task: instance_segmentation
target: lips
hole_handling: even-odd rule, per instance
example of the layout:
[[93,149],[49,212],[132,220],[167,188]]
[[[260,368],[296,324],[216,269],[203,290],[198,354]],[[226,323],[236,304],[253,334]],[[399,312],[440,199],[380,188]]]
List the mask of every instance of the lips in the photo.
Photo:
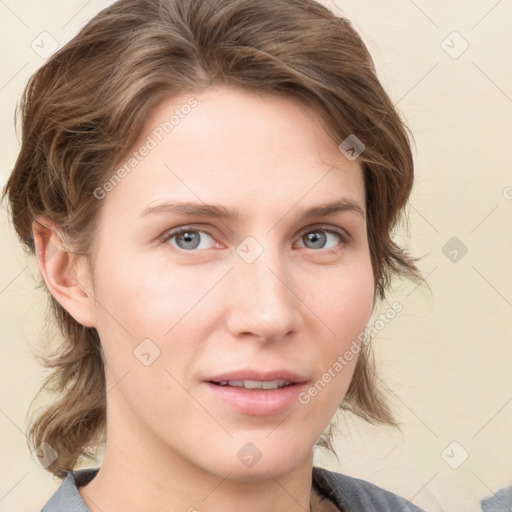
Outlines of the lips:
[[230,408],[247,415],[261,416],[278,414],[297,404],[297,395],[304,389],[307,379],[300,374],[285,369],[269,371],[263,371],[252,369],[248,369],[218,375],[207,378],[203,382],[203,387],[207,394],[223,405],[227,404]]
[[280,379],[270,381],[241,380],[236,380],[222,381],[216,384],[223,386],[241,387],[245,389],[267,389],[265,390],[273,389],[277,389],[288,386],[292,383],[286,380]]
[[224,386],[228,385],[236,387],[243,387],[247,389],[269,389],[280,388],[286,386],[305,383],[308,380],[300,374],[285,369],[269,371],[264,371],[253,369],[247,369],[219,375],[205,379],[205,381]]

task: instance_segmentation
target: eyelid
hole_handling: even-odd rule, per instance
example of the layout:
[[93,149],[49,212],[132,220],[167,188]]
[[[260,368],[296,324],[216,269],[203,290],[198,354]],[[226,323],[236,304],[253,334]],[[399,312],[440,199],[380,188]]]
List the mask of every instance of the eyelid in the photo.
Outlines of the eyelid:
[[192,224],[184,225],[169,229],[159,238],[159,242],[168,245],[177,251],[184,252],[190,252],[190,253],[203,251],[206,249],[190,251],[181,250],[178,248],[171,246],[167,242],[172,238],[184,232],[191,231],[195,231],[206,234],[215,240],[215,236],[209,231],[201,227],[198,227]]
[[[315,230],[321,230],[338,235],[343,243],[347,244],[352,241],[352,237],[345,229],[329,224],[320,224],[312,224],[301,229],[296,236],[296,237],[300,238],[306,234]],[[183,232],[190,231],[195,231],[207,234],[210,237],[215,240],[215,236],[207,229],[191,224],[179,226],[168,230],[159,238],[160,242],[165,244],[172,238]],[[174,249],[181,252],[190,252],[190,253],[203,251],[206,249],[187,251],[171,246]]]
[[351,235],[344,229],[333,225],[327,224],[313,224],[308,226],[307,226],[300,231],[298,236],[301,237],[305,234],[312,231],[316,229],[323,230],[327,232],[338,234],[342,240],[346,243],[350,242],[352,239]]

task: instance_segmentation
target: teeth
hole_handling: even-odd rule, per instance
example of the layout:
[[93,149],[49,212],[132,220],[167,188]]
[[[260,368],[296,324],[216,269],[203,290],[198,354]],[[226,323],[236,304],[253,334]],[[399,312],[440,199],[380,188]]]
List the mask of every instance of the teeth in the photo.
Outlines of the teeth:
[[292,384],[287,380],[277,379],[272,381],[264,381],[242,380],[238,380],[222,381],[218,383],[221,386],[225,386],[227,385],[235,387],[242,387],[246,389],[277,389]]

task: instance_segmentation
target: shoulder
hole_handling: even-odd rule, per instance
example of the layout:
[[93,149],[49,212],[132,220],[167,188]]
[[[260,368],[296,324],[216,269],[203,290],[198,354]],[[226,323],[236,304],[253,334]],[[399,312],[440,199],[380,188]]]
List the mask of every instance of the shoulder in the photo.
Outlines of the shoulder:
[[493,496],[485,498],[481,501],[481,508],[482,512],[509,512],[512,508],[512,485],[508,486],[510,487],[503,488],[497,491]]
[[100,468],[89,468],[73,471],[69,471],[58,488],[39,512],[90,512],[90,510],[85,504],[77,488],[86,484],[92,480]]
[[395,512],[399,510],[402,512],[424,512],[423,510],[401,497],[393,493],[364,480],[359,479],[320,468],[314,466],[313,471],[313,485],[329,498],[342,510],[349,512],[353,511],[366,510],[374,512]]

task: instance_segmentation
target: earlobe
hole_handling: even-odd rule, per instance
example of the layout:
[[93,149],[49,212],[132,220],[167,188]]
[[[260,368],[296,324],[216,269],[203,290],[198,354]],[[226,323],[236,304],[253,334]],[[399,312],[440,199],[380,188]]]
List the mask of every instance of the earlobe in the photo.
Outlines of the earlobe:
[[84,256],[73,254],[61,234],[61,229],[40,216],[32,225],[37,264],[48,289],[53,296],[68,312],[76,321],[87,327],[96,327],[92,281],[87,260]]

